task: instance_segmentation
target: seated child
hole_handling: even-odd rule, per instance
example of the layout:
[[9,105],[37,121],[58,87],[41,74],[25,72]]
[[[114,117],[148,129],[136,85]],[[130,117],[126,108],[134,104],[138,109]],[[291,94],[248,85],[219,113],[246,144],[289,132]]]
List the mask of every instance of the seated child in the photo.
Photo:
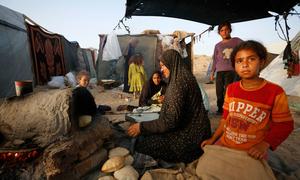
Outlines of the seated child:
[[[241,80],[231,84],[227,87],[223,109],[223,116],[217,129],[211,138],[202,142],[200,147],[216,144],[227,148],[245,152],[245,154],[256,160],[263,160],[266,156],[268,149],[275,150],[277,146],[281,144],[289,135],[292,132],[294,124],[289,108],[287,98],[283,88],[260,77],[259,74],[267,58],[267,50],[263,45],[255,41],[250,40],[242,43],[235,47],[231,55],[232,64]],[[233,169],[231,175],[239,170]],[[248,176],[255,178],[248,171]],[[200,156],[199,162],[201,166],[202,160]],[[203,175],[203,172],[196,175]],[[224,176],[220,179],[227,179]],[[207,166],[203,164],[201,167]],[[224,172],[224,170],[219,172]]]
[[78,119],[79,127],[84,127],[91,123],[92,117],[96,114],[97,110],[97,107],[94,98],[90,92],[87,88],[90,78],[89,73],[86,71],[80,71],[77,75],[76,77],[78,84],[74,90],[72,96],[73,96],[72,100],[73,110],[73,118]]

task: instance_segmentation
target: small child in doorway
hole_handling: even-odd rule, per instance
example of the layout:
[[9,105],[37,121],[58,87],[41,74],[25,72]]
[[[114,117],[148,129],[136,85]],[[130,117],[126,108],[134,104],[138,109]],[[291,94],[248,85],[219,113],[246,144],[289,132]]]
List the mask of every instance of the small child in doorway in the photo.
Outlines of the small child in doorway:
[[249,40],[242,43],[235,47],[231,55],[232,64],[237,74],[241,77],[240,81],[232,83],[227,87],[223,109],[223,116],[217,129],[211,138],[202,142],[200,147],[204,148],[204,146],[216,144],[231,149],[247,152],[248,155],[253,158],[259,160],[266,159],[267,149],[275,150],[277,146],[281,144],[289,135],[292,131],[294,127],[293,119],[290,112],[286,95],[283,88],[260,77],[259,74],[267,58],[267,50],[263,45],[255,41]]
[[140,54],[135,54],[130,58],[129,62],[128,79],[128,85],[130,86],[129,91],[129,92],[133,92],[133,94],[134,98],[138,98],[139,95],[146,80],[146,76],[145,71],[143,66],[143,62],[144,60],[142,55]]

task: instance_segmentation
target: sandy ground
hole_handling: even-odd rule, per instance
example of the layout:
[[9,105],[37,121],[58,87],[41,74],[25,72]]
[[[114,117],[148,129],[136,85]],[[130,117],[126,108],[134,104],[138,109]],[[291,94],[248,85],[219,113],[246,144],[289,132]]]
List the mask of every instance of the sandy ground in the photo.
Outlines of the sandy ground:
[[[300,178],[300,143],[299,139],[300,135],[300,97],[293,96],[289,96],[289,103],[292,114],[295,121],[295,128],[292,134],[274,151],[270,152],[269,159],[269,163],[275,172],[277,172],[276,177],[279,179],[296,179]],[[120,88],[116,88],[112,90],[99,90],[98,88],[91,90],[94,96],[97,104],[105,104],[111,106],[113,113],[106,115],[114,122],[125,121],[125,115],[126,111],[116,111],[116,108],[120,105],[124,105],[128,104],[137,106],[138,100],[133,98],[131,94],[123,93]],[[206,71],[210,60],[205,57],[199,57],[194,65],[193,72],[197,79],[202,85],[206,92],[209,98],[210,106],[210,110],[209,117],[211,122],[212,130],[214,131],[218,125],[221,116],[216,115],[212,112],[216,112],[216,105],[215,84],[205,84],[208,80],[206,76]]]

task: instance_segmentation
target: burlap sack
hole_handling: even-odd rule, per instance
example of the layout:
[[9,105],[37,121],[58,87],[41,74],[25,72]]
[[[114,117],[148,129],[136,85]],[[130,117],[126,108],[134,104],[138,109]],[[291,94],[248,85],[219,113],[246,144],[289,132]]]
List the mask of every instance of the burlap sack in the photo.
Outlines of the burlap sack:
[[219,179],[226,180],[241,180],[239,179],[248,180],[274,180],[276,179],[271,169],[265,160],[257,160],[251,157],[244,151],[240,151],[216,145],[206,145],[204,148],[204,153],[199,159],[196,169],[196,173],[198,177],[203,180]]

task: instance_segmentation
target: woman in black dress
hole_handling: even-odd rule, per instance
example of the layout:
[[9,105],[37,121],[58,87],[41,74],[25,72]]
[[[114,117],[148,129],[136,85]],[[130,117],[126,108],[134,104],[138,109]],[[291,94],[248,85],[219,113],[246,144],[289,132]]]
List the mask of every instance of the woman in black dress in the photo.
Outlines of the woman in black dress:
[[183,162],[188,163],[198,158],[203,152],[200,147],[202,141],[211,136],[211,128],[207,113],[204,106],[200,89],[195,78],[177,51],[171,49],[164,52],[161,59],[160,64],[164,76],[169,79],[168,87],[167,87],[164,100],[159,118],[156,120],[146,122],[136,123],[130,126],[128,130],[128,135],[134,137],[141,135],[144,137],[138,139],[134,149],[138,152],[149,155],[156,158],[171,162]]

